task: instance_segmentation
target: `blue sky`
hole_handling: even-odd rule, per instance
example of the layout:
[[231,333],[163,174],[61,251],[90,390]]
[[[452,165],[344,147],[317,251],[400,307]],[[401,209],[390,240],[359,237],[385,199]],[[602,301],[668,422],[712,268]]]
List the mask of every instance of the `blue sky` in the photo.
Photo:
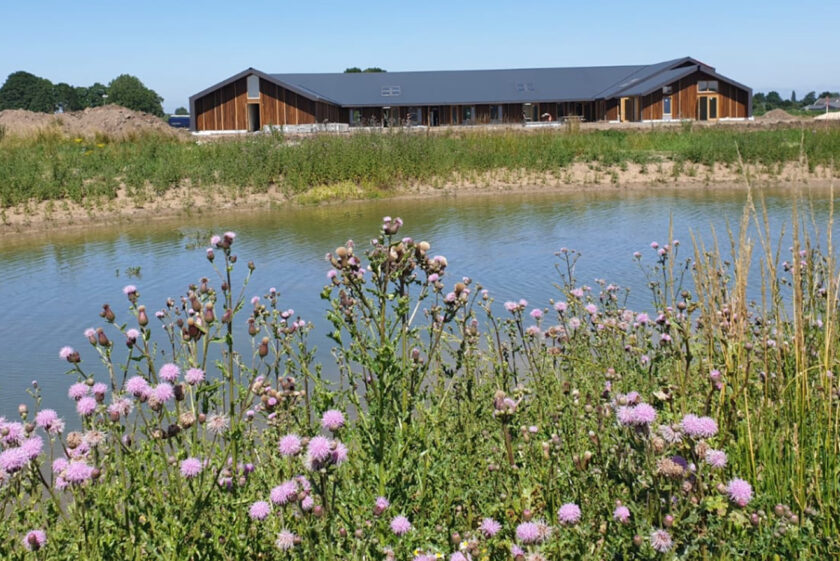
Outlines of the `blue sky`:
[[840,58],[836,55],[840,6],[836,0],[785,2],[774,0],[756,2],[707,0],[703,2],[659,1],[520,2],[508,3],[469,0],[409,2],[310,2],[272,0],[177,2],[150,0],[136,2],[35,0],[20,2],[3,1],[0,10],[0,81],[16,70],[25,70],[54,81],[87,86],[97,81],[107,83],[121,73],[134,74],[163,97],[166,111],[186,104],[190,95],[250,66],[269,72],[339,72],[350,66],[379,66],[391,71],[640,64],[690,55],[715,67],[719,72],[760,91],[778,90],[786,98],[793,88],[800,98],[809,91],[840,90]]

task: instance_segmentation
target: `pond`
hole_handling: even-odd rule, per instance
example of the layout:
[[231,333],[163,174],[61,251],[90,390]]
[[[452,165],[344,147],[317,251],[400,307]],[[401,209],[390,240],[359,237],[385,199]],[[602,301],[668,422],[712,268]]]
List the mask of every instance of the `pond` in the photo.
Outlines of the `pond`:
[[[312,339],[328,374],[331,366],[324,302],[318,297],[329,269],[323,255],[352,238],[360,250],[374,237],[384,215],[399,216],[405,221],[401,234],[432,243],[432,253],[448,257],[447,286],[467,275],[489,290],[501,315],[504,300],[526,298],[533,307],[547,307],[551,298],[560,299],[557,251],[565,247],[582,252],[576,268],[577,283],[595,286],[598,278],[630,289],[628,306],[649,311],[653,305],[645,278],[633,253],[642,252],[642,263],[650,265],[657,259],[650,242],[667,243],[669,224],[673,223],[673,238],[681,240],[679,261],[692,254],[692,234],[709,244],[714,230],[724,251],[728,251],[727,226],[737,230],[747,197],[745,189],[663,188],[645,191],[616,189],[574,193],[503,194],[415,199],[400,199],[263,211],[229,213],[74,232],[55,232],[5,240],[0,252],[2,266],[0,340],[0,415],[15,416],[18,403],[32,401],[24,393],[36,379],[44,392],[44,404],[74,418],[73,404],[65,394],[72,379],[64,373],[68,365],[57,356],[60,348],[68,344],[79,351],[88,369],[98,357],[83,335],[85,328],[104,325],[98,313],[106,302],[124,319],[128,316],[123,286],[137,285],[143,303],[152,311],[162,308],[167,297],[177,298],[202,276],[216,276],[204,256],[210,234],[236,231],[235,253],[241,258],[240,278],[249,259],[257,266],[245,296],[264,295],[273,286],[280,292],[281,304],[315,325]],[[828,191],[800,192],[770,189],[762,192],[771,228],[777,239],[783,228],[789,237],[796,198],[823,231],[827,225],[830,204]],[[759,271],[754,266],[752,295],[758,295]]]

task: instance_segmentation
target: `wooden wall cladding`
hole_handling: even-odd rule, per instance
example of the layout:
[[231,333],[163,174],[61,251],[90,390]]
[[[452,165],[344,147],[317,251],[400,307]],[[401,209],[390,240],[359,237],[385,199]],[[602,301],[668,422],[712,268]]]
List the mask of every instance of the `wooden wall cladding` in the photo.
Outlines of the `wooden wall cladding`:
[[195,100],[195,121],[197,130],[244,130],[247,126],[246,103],[246,79],[242,78]]

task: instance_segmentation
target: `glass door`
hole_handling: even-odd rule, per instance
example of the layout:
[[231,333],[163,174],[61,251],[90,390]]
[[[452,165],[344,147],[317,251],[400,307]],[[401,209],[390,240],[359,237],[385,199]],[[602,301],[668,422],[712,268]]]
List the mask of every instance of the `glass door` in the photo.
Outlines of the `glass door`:
[[663,96],[663,120],[670,120],[672,117],[672,111],[671,107],[672,99],[670,95]]
[[698,97],[698,120],[704,121],[709,120],[718,120],[718,95],[703,95]]

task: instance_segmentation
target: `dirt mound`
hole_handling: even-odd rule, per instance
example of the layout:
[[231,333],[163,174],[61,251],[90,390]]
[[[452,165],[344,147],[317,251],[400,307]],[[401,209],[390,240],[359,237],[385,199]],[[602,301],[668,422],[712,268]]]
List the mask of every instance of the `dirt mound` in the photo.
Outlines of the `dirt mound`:
[[30,136],[40,131],[55,132],[70,137],[92,137],[100,133],[111,137],[120,138],[141,133],[156,133],[171,136],[178,136],[186,134],[183,130],[174,129],[161,119],[150,114],[135,111],[116,105],[107,105],[102,107],[90,108],[80,111],[53,115],[22,110],[10,110],[0,111],[0,126],[5,127],[7,134],[19,136]]
[[813,118],[816,120],[840,120],[840,111],[833,111],[835,112],[823,113]]
[[772,122],[795,121],[800,119],[796,116],[792,115],[784,110],[778,108],[769,111],[761,116],[757,116],[756,119],[757,120],[768,122]]

